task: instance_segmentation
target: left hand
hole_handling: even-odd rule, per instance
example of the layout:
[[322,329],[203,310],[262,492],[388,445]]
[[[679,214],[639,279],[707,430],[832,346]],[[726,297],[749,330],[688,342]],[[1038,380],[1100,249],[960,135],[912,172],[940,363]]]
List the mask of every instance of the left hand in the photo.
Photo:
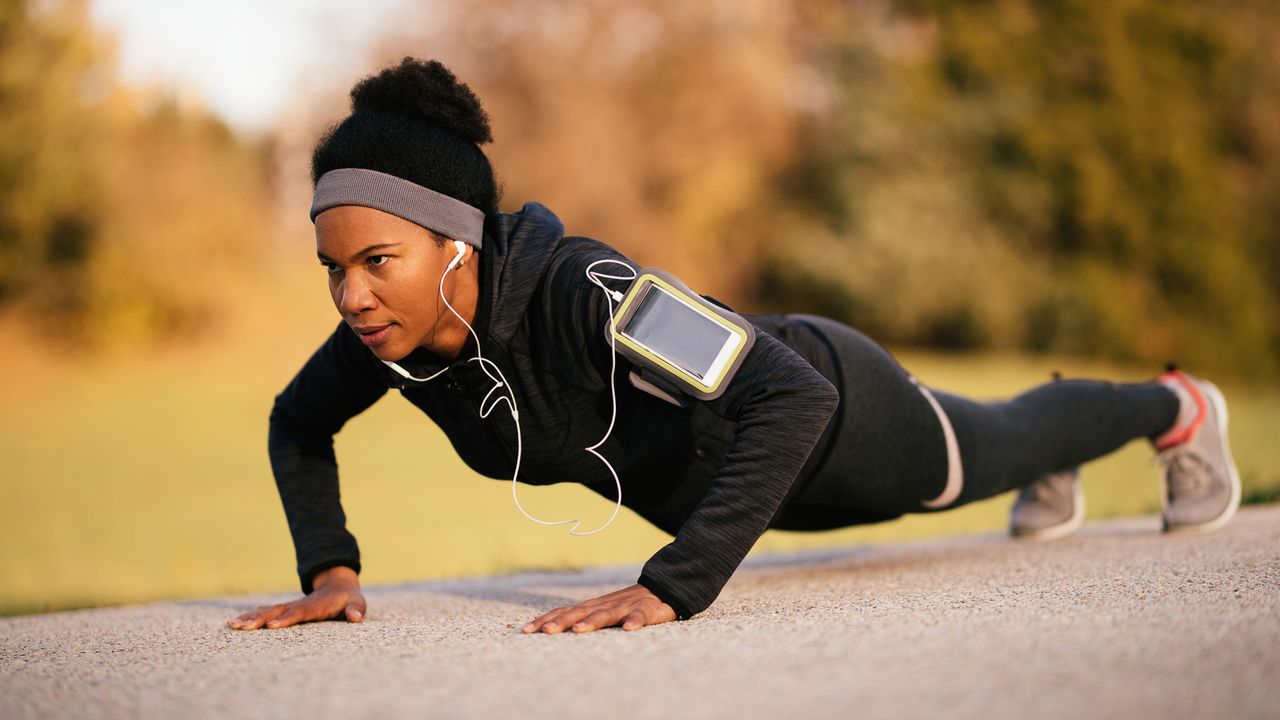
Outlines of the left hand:
[[541,631],[550,634],[556,634],[568,629],[581,633],[622,624],[622,630],[634,630],[644,626],[658,624],[676,619],[675,611],[645,587],[637,584],[575,605],[557,608],[540,616],[522,628],[522,632],[528,633]]

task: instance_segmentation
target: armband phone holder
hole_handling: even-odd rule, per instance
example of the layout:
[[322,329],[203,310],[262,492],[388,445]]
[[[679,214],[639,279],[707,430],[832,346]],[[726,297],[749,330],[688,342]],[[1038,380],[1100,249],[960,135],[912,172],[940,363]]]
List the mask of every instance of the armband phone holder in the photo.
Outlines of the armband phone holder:
[[736,373],[755,341],[755,328],[740,315],[699,295],[670,273],[658,268],[642,268],[632,281],[614,315],[613,327],[605,326],[606,341],[615,341],[617,350],[637,368],[631,375],[632,383],[642,390],[676,404],[685,405],[684,397],[708,400],[721,396]]

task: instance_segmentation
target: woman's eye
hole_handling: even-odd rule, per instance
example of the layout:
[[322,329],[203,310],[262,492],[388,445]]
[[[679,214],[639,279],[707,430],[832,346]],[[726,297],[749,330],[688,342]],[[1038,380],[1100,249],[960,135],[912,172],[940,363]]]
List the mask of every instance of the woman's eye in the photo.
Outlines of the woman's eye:
[[[385,261],[390,257],[385,255],[373,255],[368,258],[371,265],[378,266],[385,264]],[[380,259],[384,262],[374,262],[375,259]]]
[[327,262],[321,261],[320,264],[325,268],[328,273],[332,274],[337,268],[335,264]]

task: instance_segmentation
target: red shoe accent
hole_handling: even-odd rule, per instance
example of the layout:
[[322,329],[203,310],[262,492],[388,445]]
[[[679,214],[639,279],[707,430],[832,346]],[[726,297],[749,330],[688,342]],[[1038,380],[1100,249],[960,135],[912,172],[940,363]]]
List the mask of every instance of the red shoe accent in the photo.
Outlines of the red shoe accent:
[[1188,378],[1182,371],[1175,369],[1163,373],[1159,378],[1160,382],[1171,381],[1176,382],[1186,390],[1196,403],[1197,414],[1185,427],[1179,428],[1175,426],[1155,440],[1156,450],[1164,450],[1190,440],[1195,435],[1210,409],[1203,395],[1195,383]]

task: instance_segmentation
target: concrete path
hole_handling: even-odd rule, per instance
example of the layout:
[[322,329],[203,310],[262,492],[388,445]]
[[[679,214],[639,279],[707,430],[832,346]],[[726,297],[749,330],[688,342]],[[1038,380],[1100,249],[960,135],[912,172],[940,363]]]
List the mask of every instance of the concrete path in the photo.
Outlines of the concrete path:
[[288,599],[288,595],[207,599],[0,619],[0,718],[491,718],[793,718],[957,717],[980,718],[1280,718],[1280,506],[1244,509],[1222,532],[1201,536],[1162,536],[1157,517],[1089,524],[1071,539],[1045,544],[1014,543],[997,534],[750,558],[711,608],[693,619],[628,632],[612,629],[581,635],[523,635],[517,627],[547,609],[632,584],[639,566],[367,588],[370,613],[363,625],[333,622],[250,632],[229,630],[223,621],[256,605]]

